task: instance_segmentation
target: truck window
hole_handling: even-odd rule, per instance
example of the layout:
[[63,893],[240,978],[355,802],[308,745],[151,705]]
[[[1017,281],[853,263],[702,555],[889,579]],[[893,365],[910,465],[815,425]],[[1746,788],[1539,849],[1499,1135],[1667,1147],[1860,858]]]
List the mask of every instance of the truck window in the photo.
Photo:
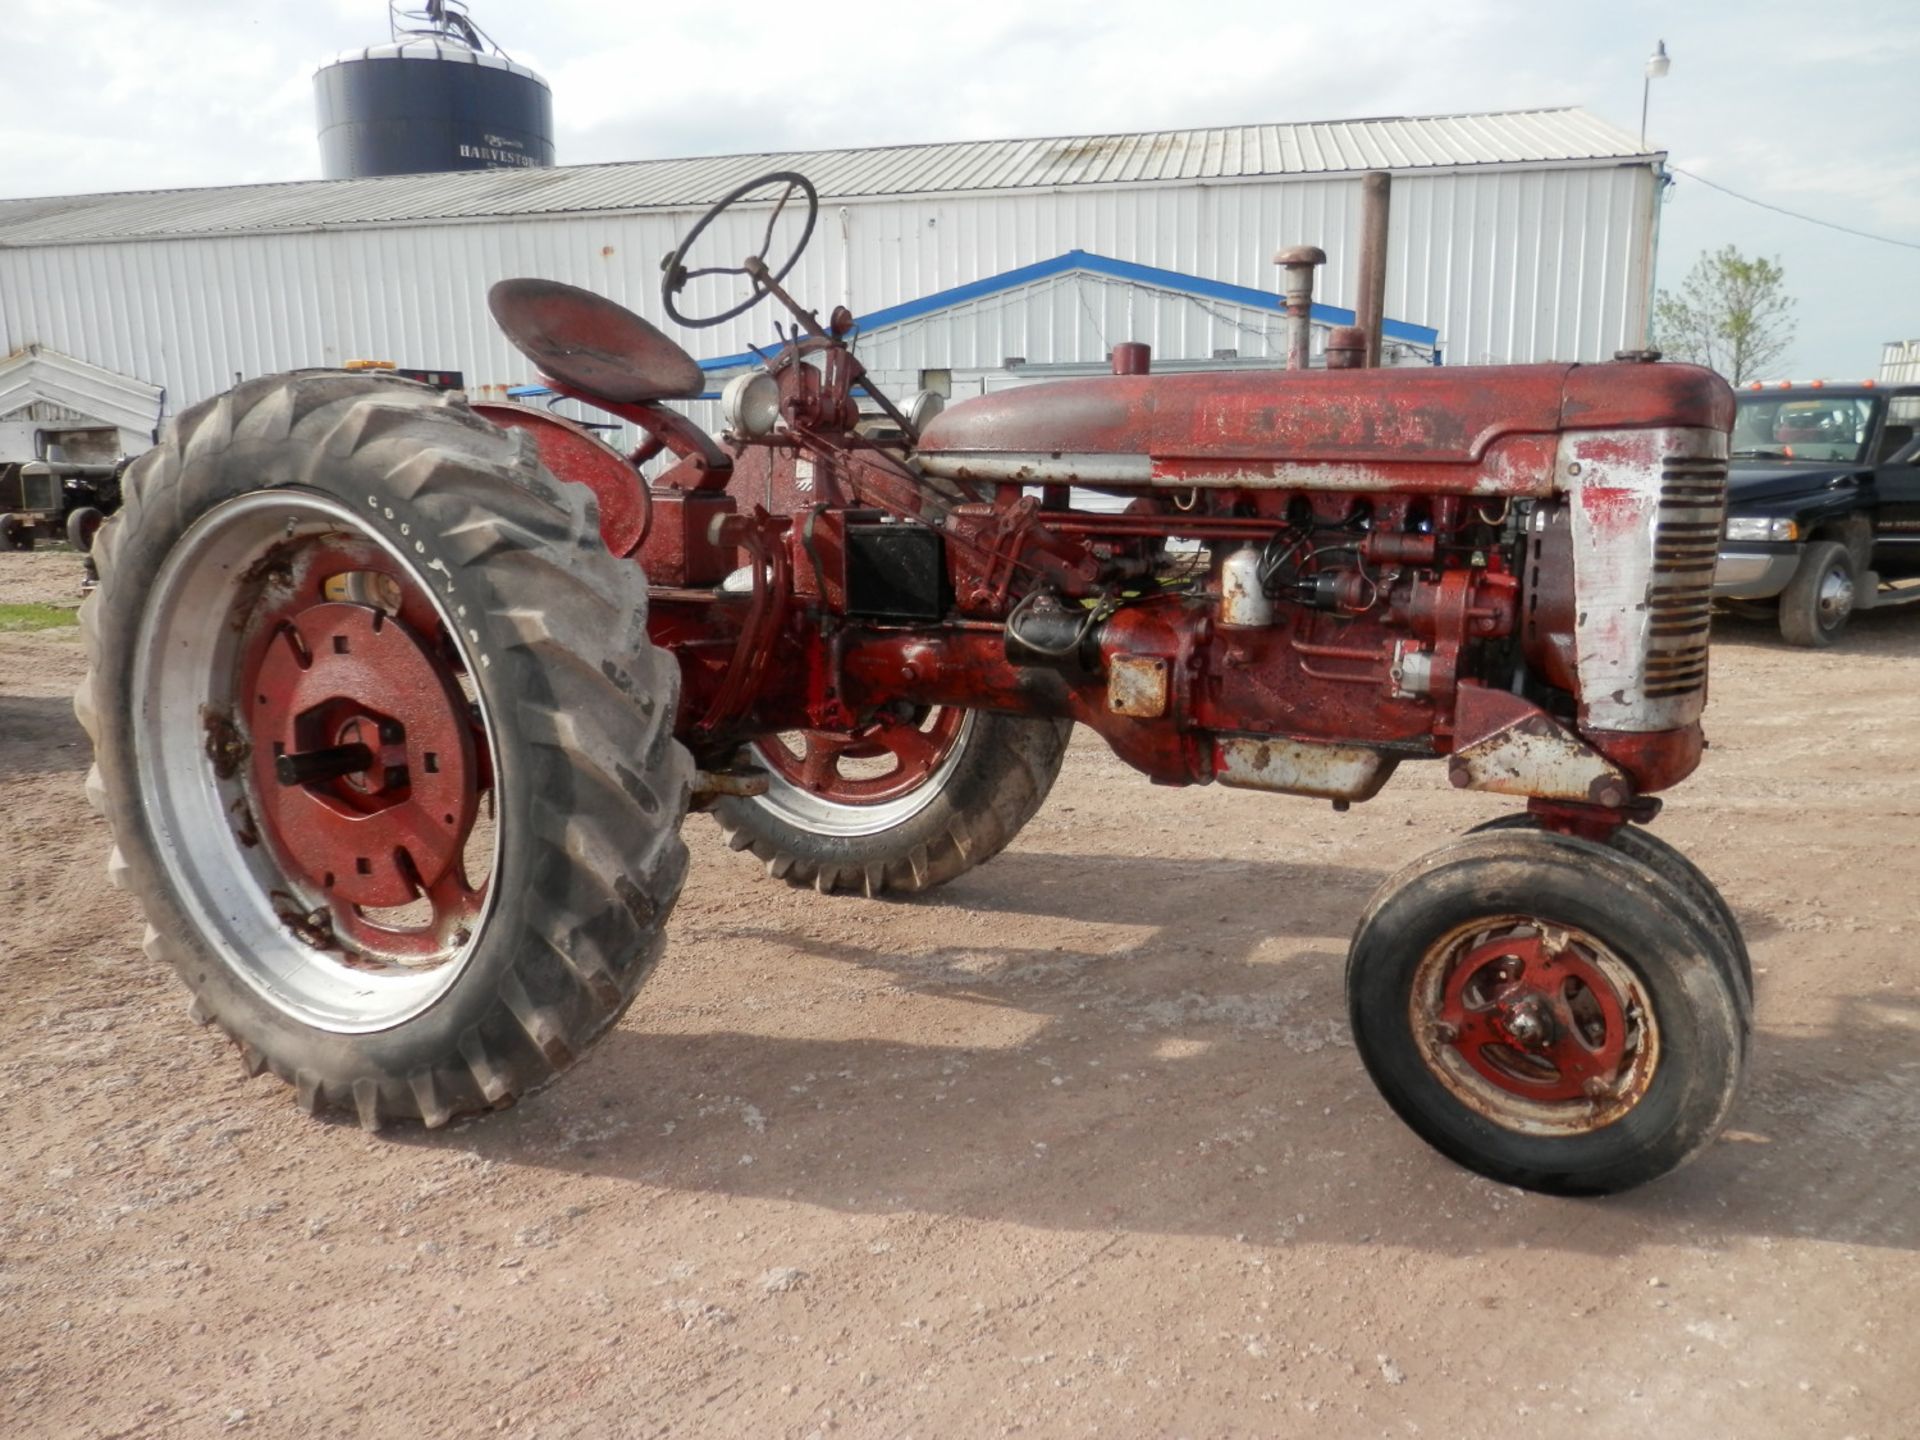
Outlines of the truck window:
[[1836,396],[1815,398],[1759,397],[1739,400],[1731,448],[1735,458],[1791,459],[1856,463],[1862,461],[1873,427],[1875,401],[1867,397]]

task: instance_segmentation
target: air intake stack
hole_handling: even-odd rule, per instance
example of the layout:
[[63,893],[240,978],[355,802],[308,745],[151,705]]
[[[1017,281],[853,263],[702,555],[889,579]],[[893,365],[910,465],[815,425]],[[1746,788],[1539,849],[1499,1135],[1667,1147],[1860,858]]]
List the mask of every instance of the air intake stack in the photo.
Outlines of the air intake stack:
[[462,0],[429,0],[421,9],[405,9],[392,0],[389,43],[342,54],[314,74],[324,179],[504,168],[545,168],[554,165],[551,91],[540,75],[508,58],[469,16]]

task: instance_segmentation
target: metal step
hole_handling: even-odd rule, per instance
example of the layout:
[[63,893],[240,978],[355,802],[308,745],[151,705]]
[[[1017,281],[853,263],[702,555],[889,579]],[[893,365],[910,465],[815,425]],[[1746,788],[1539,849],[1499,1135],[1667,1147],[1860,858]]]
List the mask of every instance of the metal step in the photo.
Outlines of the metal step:
[[1855,608],[1861,610],[1894,608],[1920,602],[1920,577],[1891,583],[1883,579],[1875,572],[1867,572],[1857,592]]

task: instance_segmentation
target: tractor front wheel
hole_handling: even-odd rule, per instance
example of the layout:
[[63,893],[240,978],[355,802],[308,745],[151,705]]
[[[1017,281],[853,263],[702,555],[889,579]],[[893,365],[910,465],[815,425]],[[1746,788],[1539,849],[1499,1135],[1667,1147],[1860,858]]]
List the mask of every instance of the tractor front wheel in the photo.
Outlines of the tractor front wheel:
[[844,886],[869,896],[924,891],[951,880],[1000,853],[1039,809],[1059,774],[1073,722],[945,708],[882,716],[855,732],[806,731],[770,736],[750,747],[750,755],[769,775],[770,789],[759,797],[722,799],[713,808],[731,848],[752,851],[772,877],[827,893]]
[[1455,1161],[1501,1182],[1554,1194],[1611,1194],[1678,1168],[1713,1139],[1729,1110],[1743,1071],[1751,1010],[1728,941],[1699,905],[1644,860],[1589,841],[1535,832],[1495,830],[1467,837],[1399,872],[1374,896],[1355,935],[1347,972],[1349,1011],[1357,1050],[1384,1098],[1417,1134]]
[[687,864],[680,832],[691,762],[671,738],[678,669],[647,641],[644,576],[603,549],[587,490],[553,480],[525,441],[475,418],[462,402],[397,379],[312,372],[251,382],[191,410],[127,475],[125,508],[101,527],[94,550],[101,582],[81,611],[89,668],[75,706],[97,749],[88,793],[114,830],[109,875],[143,906],[148,954],[173,966],[193,995],[191,1013],[235,1040],[248,1075],[272,1069],[310,1110],[350,1108],[369,1129],[399,1117],[435,1125],[527,1095],[568,1067],[613,1026],[655,961]]
[[[1754,989],[1753,965],[1737,918],[1718,887],[1695,863],[1658,835],[1634,824],[1619,826],[1606,840],[1607,846],[1659,874],[1680,890],[1683,898],[1698,905],[1719,942],[1711,954],[1733,961],[1732,975],[1750,1002]],[[1556,837],[1532,814],[1524,811],[1511,813],[1474,827],[1470,834],[1515,830],[1535,832],[1550,840]]]

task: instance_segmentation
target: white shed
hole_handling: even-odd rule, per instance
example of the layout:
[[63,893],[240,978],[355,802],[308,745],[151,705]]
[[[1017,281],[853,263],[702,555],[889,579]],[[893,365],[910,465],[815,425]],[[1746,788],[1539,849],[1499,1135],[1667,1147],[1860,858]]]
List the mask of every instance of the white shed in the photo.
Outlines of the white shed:
[[[1279,246],[1316,243],[1327,251],[1317,319],[1339,324],[1356,298],[1360,176],[1381,168],[1394,175],[1386,304],[1389,344],[1403,362],[1490,363],[1602,358],[1644,342],[1662,154],[1581,110],[1568,109],[688,159],[0,201],[0,355],[37,346],[162,390],[170,414],[253,374],[367,358],[463,372],[472,391],[527,381],[528,366],[494,333],[485,291],[503,276],[540,275],[604,292],[659,322],[658,263],[701,210],[744,180],[771,170],[801,170],[822,194],[819,230],[787,287],[821,311],[843,302],[864,319],[862,356],[878,376],[907,388],[939,376],[961,393],[1005,378],[1098,364],[1119,340],[1147,340],[1159,365],[1276,364],[1284,349],[1272,255]],[[717,374],[774,337],[766,309],[680,339]],[[742,214],[720,248],[752,249],[754,216]]]

